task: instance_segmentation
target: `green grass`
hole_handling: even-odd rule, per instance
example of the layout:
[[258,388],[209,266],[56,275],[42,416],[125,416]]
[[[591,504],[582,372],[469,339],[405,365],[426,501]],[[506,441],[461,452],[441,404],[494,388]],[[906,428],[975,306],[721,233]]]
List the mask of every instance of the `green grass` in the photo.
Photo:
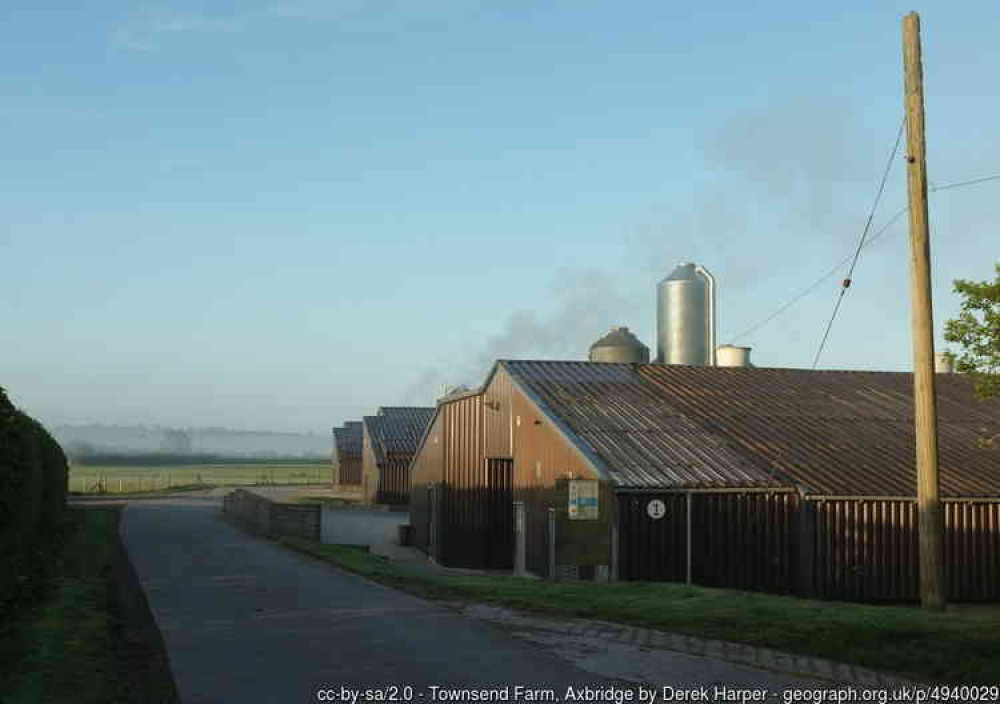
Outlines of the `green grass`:
[[481,601],[556,616],[606,620],[831,659],[928,681],[995,684],[1000,681],[1000,614],[996,610],[971,608],[954,613],[936,614],[909,607],[888,607],[817,601],[665,583],[637,582],[606,584],[540,581],[506,577],[428,575],[412,572],[360,551],[296,538],[282,538],[283,544],[366,577],[425,597]]
[[320,462],[312,464],[275,462],[266,464],[213,464],[165,466],[109,466],[75,465],[71,467],[69,478],[69,488],[71,492],[86,493],[99,493],[102,487],[108,493],[143,493],[173,489],[178,486],[192,487],[309,484],[329,484],[332,478],[332,470],[330,464]]
[[355,500],[329,496],[296,496],[291,498],[291,502],[306,504],[321,504],[335,506],[342,506],[357,505],[359,501]]
[[109,628],[106,571],[109,567],[118,523],[117,509],[68,510],[65,542],[60,562],[54,566],[52,582],[36,603],[21,607],[0,630],[0,697],[5,704],[36,702],[124,702],[124,689],[115,675],[114,655]]

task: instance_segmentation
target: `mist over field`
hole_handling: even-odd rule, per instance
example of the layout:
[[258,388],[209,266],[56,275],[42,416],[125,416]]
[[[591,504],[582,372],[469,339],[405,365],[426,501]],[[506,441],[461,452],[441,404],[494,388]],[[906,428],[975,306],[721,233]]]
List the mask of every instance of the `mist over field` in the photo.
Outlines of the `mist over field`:
[[222,428],[188,428],[184,429],[137,425],[133,426],[93,424],[81,425],[58,425],[50,427],[50,431],[70,455],[92,453],[123,454],[150,453],[218,455],[228,457],[295,457],[324,459],[330,456],[331,438],[317,434],[272,432],[266,431],[241,431]]

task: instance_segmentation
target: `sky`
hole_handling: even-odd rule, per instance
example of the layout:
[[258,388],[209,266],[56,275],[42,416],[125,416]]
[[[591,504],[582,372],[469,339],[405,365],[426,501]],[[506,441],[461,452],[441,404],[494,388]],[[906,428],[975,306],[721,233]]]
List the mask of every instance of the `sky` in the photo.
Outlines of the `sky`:
[[[750,345],[757,366],[810,367],[839,291],[839,272],[772,322],[739,337],[855,251],[902,118],[901,17],[917,9],[923,26],[929,181],[934,186],[1000,173],[1000,141],[997,137],[1000,3],[688,3],[509,0],[243,0],[211,3],[5,2],[0,10],[0,326],[0,382],[14,402],[46,423],[130,423],[320,432],[388,405],[432,405],[444,385],[478,385],[496,358],[585,359],[588,346],[614,325],[627,325],[655,352],[655,285],[683,259],[702,263],[719,281],[719,342]],[[818,366],[824,369],[911,369],[907,228],[905,216],[864,250]],[[936,345],[959,306],[953,279],[990,280],[999,252],[1000,181],[930,194],[930,223]],[[894,162],[873,231],[906,205],[903,151]]]

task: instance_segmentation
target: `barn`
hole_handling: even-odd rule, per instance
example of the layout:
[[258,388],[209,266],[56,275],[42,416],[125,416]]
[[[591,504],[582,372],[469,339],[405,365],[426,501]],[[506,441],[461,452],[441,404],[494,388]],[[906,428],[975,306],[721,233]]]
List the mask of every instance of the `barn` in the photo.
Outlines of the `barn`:
[[434,411],[431,407],[380,407],[375,416],[364,416],[362,423],[362,482],[364,503],[371,504],[406,505],[409,501],[410,484],[409,467],[413,455]]
[[[415,543],[443,565],[522,570],[542,576],[672,581],[832,599],[903,601],[918,599],[912,375],[908,373],[574,362],[499,361],[479,390],[441,399],[413,460],[411,512]],[[946,585],[953,600],[1000,601],[1000,403],[975,400],[970,380],[954,373],[937,377],[941,490],[945,522]]]
[[339,485],[357,487],[361,486],[362,470],[362,454],[363,434],[361,421],[346,421],[342,427],[332,429],[333,435],[333,447],[332,458],[334,487]]

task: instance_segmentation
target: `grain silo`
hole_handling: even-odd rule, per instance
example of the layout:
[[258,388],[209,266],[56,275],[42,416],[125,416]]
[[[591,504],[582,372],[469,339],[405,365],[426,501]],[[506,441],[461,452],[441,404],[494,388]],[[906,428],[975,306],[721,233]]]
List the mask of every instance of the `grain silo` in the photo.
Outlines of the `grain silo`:
[[665,364],[694,365],[715,365],[716,289],[714,277],[703,267],[690,262],[682,262],[658,285],[657,308],[657,362]]
[[649,363],[649,349],[626,327],[612,327],[609,332],[591,345],[588,358],[590,362],[621,363]]
[[716,366],[725,367],[750,367],[750,354],[751,348],[747,347],[731,345],[721,345],[716,350]]
[[935,359],[935,373],[954,373],[955,368],[953,355],[947,352],[936,354]]

